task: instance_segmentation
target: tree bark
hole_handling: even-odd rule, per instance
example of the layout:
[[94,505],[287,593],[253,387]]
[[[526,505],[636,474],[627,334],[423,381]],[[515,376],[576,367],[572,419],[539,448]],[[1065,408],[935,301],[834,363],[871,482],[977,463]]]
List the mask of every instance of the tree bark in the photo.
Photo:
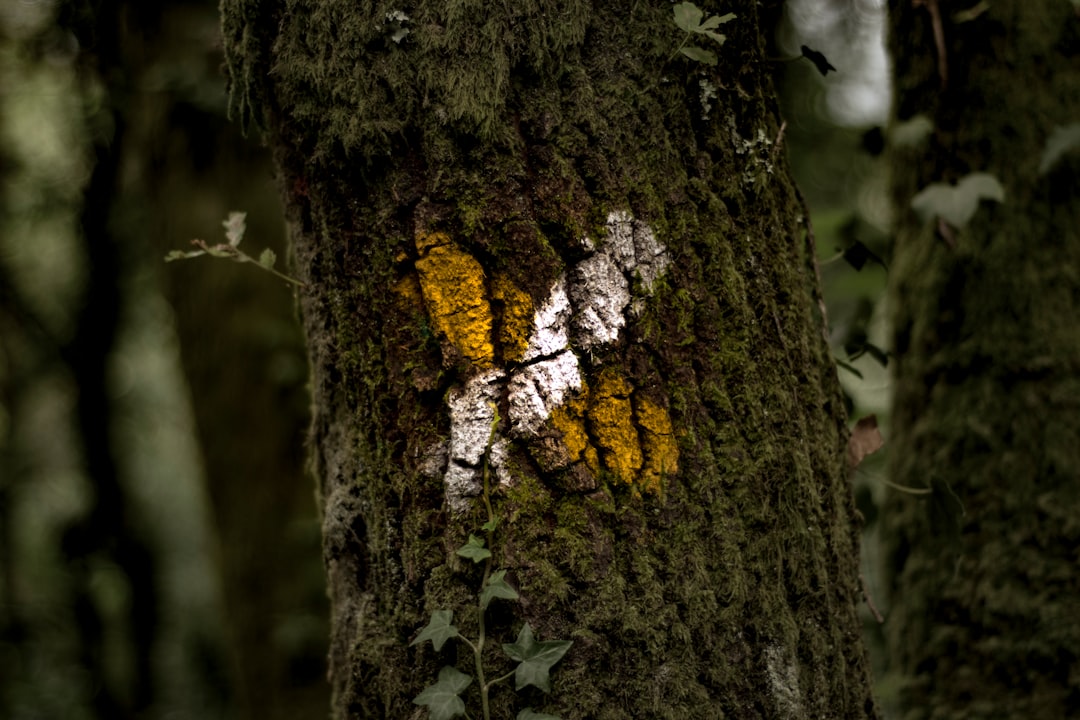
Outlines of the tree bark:
[[[1080,632],[1080,580],[1076,573],[1080,507],[1076,479],[1080,471],[1080,362],[1080,333],[1075,320],[1080,310],[1080,204],[1076,203],[1080,165],[1075,147],[1047,169],[1039,166],[1054,130],[1080,119],[1080,17],[1068,4],[1005,1],[966,19],[934,3],[893,2],[892,34],[900,121],[923,113],[934,125],[923,145],[894,150],[894,193],[900,216],[890,292],[895,324],[895,393],[890,456],[892,480],[923,494],[891,492],[884,515],[892,596],[888,630],[904,718],[1067,718],[1080,704],[1080,677],[1076,672]],[[954,183],[975,172],[992,174],[1004,188],[1003,202],[983,201],[965,227],[950,227],[938,220],[920,221],[909,208],[914,195],[932,183]]]
[[[816,306],[817,286],[805,213],[787,172],[765,45],[779,6],[704,4],[706,17],[734,10],[723,48],[701,35],[721,57],[712,67],[677,52],[684,39],[668,3],[416,2],[403,7],[332,0],[277,3],[225,0],[223,21],[235,114],[262,124],[274,149],[291,222],[303,320],[311,354],[314,406],[311,442],[324,510],[324,550],[332,607],[331,672],[334,717],[424,717],[412,701],[447,664],[477,674],[466,643],[410,645],[435,610],[450,610],[464,637],[488,636],[482,664],[489,679],[514,670],[498,644],[512,642],[526,621],[540,640],[573,640],[573,646],[552,672],[552,693],[494,685],[490,716],[510,717],[527,705],[568,718],[874,717],[858,620],[857,522],[845,476],[843,406]],[[497,600],[480,615],[475,594],[493,568],[504,570],[520,601]],[[484,537],[494,555],[487,571],[455,554],[471,535]],[[479,718],[476,681],[462,696]],[[498,528],[485,534],[489,499]]]

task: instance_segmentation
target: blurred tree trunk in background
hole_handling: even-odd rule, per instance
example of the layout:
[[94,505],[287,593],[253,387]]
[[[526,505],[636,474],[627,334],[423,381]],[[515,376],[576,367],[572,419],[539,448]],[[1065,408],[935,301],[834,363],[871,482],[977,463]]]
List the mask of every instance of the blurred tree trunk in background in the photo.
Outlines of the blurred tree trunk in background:
[[264,2],[227,0],[222,4],[233,97],[240,118],[262,121],[274,146],[289,210],[314,382],[313,448],[324,509],[324,550],[332,603],[331,671],[336,719],[423,717],[410,702],[447,663],[476,673],[467,647],[408,646],[434,610],[449,609],[466,636],[478,633],[475,590],[483,579],[454,552],[490,518],[481,497],[489,470],[497,529],[491,551],[521,595],[520,605],[498,600],[488,611],[488,678],[513,667],[494,649],[528,622],[541,639],[575,641],[553,675],[554,692],[494,690],[493,717],[510,718],[520,706],[544,703],[567,718],[874,717],[858,623],[857,523],[846,476],[843,404],[814,300],[818,291],[803,209],[787,173],[766,48],[780,3],[702,3],[708,16],[734,10],[739,17],[723,27],[727,39],[715,68],[684,57],[670,3],[416,3],[394,12],[343,0]]
[[[168,268],[167,294],[175,309],[183,369],[188,383],[220,550],[228,641],[235,662],[234,697],[242,717],[274,719],[318,716],[326,713],[324,588],[318,564],[318,534],[312,487],[303,467],[302,435],[307,422],[306,363],[290,290],[281,282],[239,266],[198,261]],[[248,241],[283,248],[280,208],[274,197],[267,157],[244,141],[222,116],[214,2],[138,5],[139,22],[130,24],[123,40],[132,57],[124,77],[139,88],[126,106],[130,152],[117,208],[124,218],[123,230],[144,261],[158,263],[167,250],[185,247],[194,236],[217,242],[223,217],[239,203],[253,213]]]
[[[290,287],[249,267],[200,259],[168,266],[166,293],[175,310],[184,373],[187,378],[220,547],[229,633],[239,673],[238,699],[244,717],[272,720],[326,716],[329,694],[325,679],[326,623],[325,582],[318,559],[320,538],[313,483],[304,468],[304,434],[308,422],[307,362]],[[143,201],[139,224],[153,242],[155,262],[171,249],[188,249],[191,238],[201,237],[213,243],[223,241],[222,221],[231,210],[248,210],[247,243],[253,253],[267,246],[284,256],[284,227],[268,154],[227,122],[217,103],[209,107],[185,88],[167,81],[159,93],[145,94],[138,108],[141,165],[128,190]],[[155,67],[176,69],[192,63],[202,70],[201,85],[220,92],[220,47],[206,42],[216,38],[219,26],[216,3],[178,4],[163,12]]]
[[[1006,0],[976,7],[966,18],[955,7],[930,1],[924,3],[892,2],[892,38],[900,122],[924,114],[934,125],[923,144],[894,151],[894,197],[900,212],[891,294],[895,326],[895,397],[890,455],[892,481],[919,494],[892,491],[884,510],[891,588],[888,630],[904,718],[1061,718],[1074,716],[1080,706],[1080,554],[1080,155],[1077,151],[1080,115],[1080,17],[1070,3]],[[990,173],[1004,186],[1004,202],[983,201],[969,221],[921,220],[910,208],[914,196],[933,183],[956,183],[973,173]],[[1072,147],[1048,168],[1039,166],[1057,127],[1072,124]],[[956,204],[939,188],[921,197]]]
[[[124,2],[106,0],[97,3],[69,2],[61,6],[58,25],[72,33],[80,49],[75,71],[83,89],[91,151],[91,175],[84,189],[79,231],[85,248],[86,280],[74,338],[61,350],[76,385],[76,416],[86,474],[92,489],[89,512],[73,520],[60,542],[71,573],[71,600],[80,638],[81,663],[89,676],[94,713],[101,718],[133,718],[145,712],[155,700],[151,657],[158,625],[158,589],[155,582],[154,551],[134,512],[129,492],[122,483],[116,455],[120,448],[108,375],[123,310],[122,281],[135,270],[117,235],[114,213],[128,137],[126,110],[132,89],[127,75],[130,59],[124,56]],[[95,563],[114,563],[129,591],[128,618],[108,617],[94,593]],[[127,640],[130,663],[126,674],[111,673],[107,636],[111,629]],[[102,91],[96,98],[90,88]]]
[[[35,259],[31,235],[5,238],[0,264],[0,323],[4,364],[0,368],[0,491],[3,564],[0,626],[0,716],[24,717],[30,712],[70,718],[185,717],[295,718],[325,716],[326,589],[318,559],[319,534],[311,482],[303,469],[302,434],[307,421],[306,364],[290,290],[278,281],[238,266],[196,261],[166,268],[161,257],[200,235],[214,242],[229,209],[249,209],[252,241],[282,248],[282,218],[266,156],[225,122],[218,18],[215,2],[70,2],[50,9],[36,36],[18,35],[18,13],[5,10],[3,52],[17,55],[20,69],[51,63],[59,74],[73,53],[79,81],[71,83],[82,107],[61,121],[43,116],[40,124],[79,126],[66,135],[88,139],[87,177],[68,177],[42,186],[80,206],[79,241],[66,256],[42,244]],[[184,527],[172,517],[200,515],[199,508],[168,506],[178,495],[160,489],[176,472],[138,446],[130,425],[139,422],[141,435],[167,436],[172,429],[160,406],[136,406],[132,336],[148,323],[170,324],[174,315],[153,311],[162,291],[162,272],[167,275],[216,527],[214,572],[220,572],[226,608],[207,603],[206,565],[179,565],[177,544],[206,546],[205,525]],[[18,228],[18,213],[60,214],[37,197],[29,203],[10,185],[25,158],[50,158],[47,152],[18,147],[5,171],[4,229]],[[54,519],[26,507],[50,493],[69,493],[62,515],[66,573],[53,568],[48,522]],[[35,422],[34,386],[49,386],[56,395],[53,418],[65,423],[72,412],[78,438]],[[27,267],[73,277],[54,297],[39,297]],[[5,77],[5,102],[27,104],[40,88],[23,77]],[[60,467],[68,455],[78,456],[61,481],[56,468],[40,468],[44,445]],[[138,337],[143,344],[172,337],[172,328]],[[76,392],[73,411],[63,407],[68,377]],[[53,140],[47,131],[17,139],[28,144]],[[148,385],[176,386],[177,378],[150,376]],[[77,142],[59,152],[77,156],[85,150]]]

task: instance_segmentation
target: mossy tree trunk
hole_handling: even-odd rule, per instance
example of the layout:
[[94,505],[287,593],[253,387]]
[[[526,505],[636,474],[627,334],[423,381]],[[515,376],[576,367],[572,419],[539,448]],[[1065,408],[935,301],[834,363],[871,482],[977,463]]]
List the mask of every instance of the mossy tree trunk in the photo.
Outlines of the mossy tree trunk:
[[[716,67],[695,62],[676,51],[683,39],[668,2],[414,2],[402,6],[334,0],[281,3],[227,0],[222,4],[227,58],[236,113],[263,124],[276,155],[291,220],[302,313],[311,355],[314,403],[311,445],[324,508],[324,547],[332,606],[331,671],[335,718],[425,717],[411,701],[448,664],[475,675],[469,647],[459,639],[436,653],[430,643],[409,646],[434,610],[449,609],[464,636],[476,638],[482,569],[454,554],[488,519],[482,487],[487,474],[497,527],[490,548],[521,601],[496,600],[486,613],[486,677],[499,677],[514,667],[500,650],[527,621],[541,640],[568,639],[575,643],[554,671],[551,694],[499,684],[492,690],[492,717],[508,718],[527,705],[569,718],[874,717],[858,623],[857,524],[845,476],[843,407],[817,309],[812,241],[786,167],[764,38],[774,27],[779,3],[702,4],[707,16],[734,11]],[[476,682],[463,693],[473,717],[479,717]]]
[[[895,151],[894,193],[900,212],[891,302],[895,310],[895,396],[890,461],[893,481],[930,494],[891,493],[885,512],[891,592],[888,629],[905,718],[1055,718],[1072,716],[1080,705],[1080,677],[1076,672],[1080,633],[1080,578],[1076,571],[1080,541],[1080,325],[1080,157],[1074,147],[1049,168],[1040,169],[1043,152],[1056,127],[1080,121],[1080,18],[1069,3],[1005,0],[965,21],[933,3],[892,2],[892,42],[896,63],[899,120],[925,113],[934,125],[923,146]],[[1004,187],[1004,202],[984,201],[963,229],[918,219],[909,208],[913,196],[931,183],[954,183],[975,172],[992,174]],[[940,10],[940,49],[935,39],[934,14]]]

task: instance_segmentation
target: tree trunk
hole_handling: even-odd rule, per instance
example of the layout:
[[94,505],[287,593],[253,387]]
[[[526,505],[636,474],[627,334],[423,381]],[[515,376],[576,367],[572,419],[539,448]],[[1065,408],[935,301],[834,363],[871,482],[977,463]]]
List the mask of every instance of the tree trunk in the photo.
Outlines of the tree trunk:
[[[895,314],[895,398],[890,457],[892,480],[921,494],[892,492],[885,513],[892,601],[888,625],[904,718],[1059,718],[1073,715],[1080,704],[1080,676],[1076,672],[1080,633],[1080,578],[1076,574],[1080,505],[1076,480],[1080,473],[1080,330],[1080,203],[1076,202],[1080,164],[1075,146],[1047,168],[1040,165],[1055,128],[1080,120],[1080,18],[1068,3],[1003,1],[967,20],[936,4],[893,3],[892,42],[896,63],[899,120],[925,114],[934,126],[924,144],[895,151],[894,196],[901,210],[890,297]],[[973,173],[989,173],[1004,187],[1003,202],[983,201],[968,221],[921,220],[910,209],[913,196],[932,183],[954,183]]]
[[[276,3],[226,0],[222,8],[235,112],[263,124],[275,152],[291,222],[303,320],[311,353],[314,405],[311,442],[324,510],[324,549],[332,608],[331,669],[334,717],[424,717],[412,701],[448,665],[491,680],[515,670],[499,645],[519,639],[526,622],[540,640],[574,641],[552,673],[552,693],[503,681],[492,687],[490,717],[509,718],[527,705],[569,718],[874,717],[858,620],[857,522],[845,476],[843,407],[815,303],[817,287],[805,214],[787,172],[765,46],[779,6],[706,7],[706,17],[734,10],[723,48],[702,34],[688,42],[720,54],[713,67],[677,52],[686,35],[664,3],[416,2],[403,8],[333,0]],[[411,644],[437,610],[450,610],[462,635],[483,648],[479,663],[465,641]],[[494,555],[477,565],[456,553],[474,534]],[[472,717],[487,717],[476,677],[462,695]],[[520,597],[476,609],[479,588]]]

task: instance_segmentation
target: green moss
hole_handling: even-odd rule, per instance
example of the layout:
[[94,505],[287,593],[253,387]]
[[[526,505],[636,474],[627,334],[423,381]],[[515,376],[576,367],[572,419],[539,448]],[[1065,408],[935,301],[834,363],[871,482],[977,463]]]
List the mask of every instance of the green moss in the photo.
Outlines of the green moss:
[[[482,267],[486,280],[501,272],[536,302],[581,254],[581,236],[601,237],[610,211],[627,210],[651,225],[675,262],[625,339],[582,361],[590,382],[606,369],[625,381],[650,418],[665,410],[678,443],[678,472],[666,477],[663,495],[642,494],[602,470],[597,491],[581,495],[540,472],[523,440],[510,449],[514,481],[495,490],[499,561],[522,592],[522,603],[494,610],[492,628],[511,633],[527,619],[542,637],[575,637],[574,648],[557,670],[550,708],[568,718],[716,718],[776,707],[762,679],[765,648],[779,643],[799,657],[807,714],[835,718],[866,702],[861,655],[853,635],[856,568],[842,458],[842,420],[822,408],[841,405],[832,367],[810,312],[797,197],[780,172],[743,183],[746,162],[731,138],[774,137],[778,126],[751,6],[736,9],[746,24],[733,27],[719,67],[708,68],[670,57],[679,40],[668,4],[626,4],[421,2],[406,10],[410,20],[387,22],[391,4],[298,0],[258,31],[275,37],[272,67],[232,33],[229,52],[241,58],[233,88],[249,104],[263,97],[287,188],[309,188],[290,197],[299,265],[313,282],[301,302],[312,348],[316,410],[313,433],[323,484],[350,487],[366,554],[350,572],[332,573],[336,647],[352,648],[334,676],[339,715],[361,706],[371,717],[405,717],[412,697],[441,660],[428,650],[402,650],[430,610],[444,606],[467,619],[477,578],[452,553],[484,520],[479,504],[462,518],[443,512],[441,485],[417,471],[417,457],[448,432],[444,395],[470,371],[448,361],[393,289],[420,255],[410,240],[420,233],[445,232]],[[729,89],[706,122],[696,104],[700,76]],[[358,627],[349,614],[359,594],[370,598],[371,617]],[[508,691],[494,698],[496,715],[513,717],[515,699]],[[641,424],[626,423],[626,445],[641,445]],[[228,27],[254,19],[228,4]],[[410,30],[398,44],[391,31]]]

